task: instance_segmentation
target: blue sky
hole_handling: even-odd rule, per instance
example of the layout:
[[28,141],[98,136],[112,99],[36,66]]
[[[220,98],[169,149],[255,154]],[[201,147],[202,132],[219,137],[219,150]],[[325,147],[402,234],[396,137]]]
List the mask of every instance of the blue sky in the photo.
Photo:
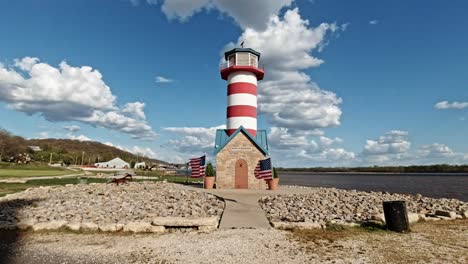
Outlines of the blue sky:
[[308,1],[278,0],[246,1],[207,0],[187,1],[174,0],[28,1],[24,0],[0,1],[0,127],[27,138],[54,137],[98,141],[167,161],[179,162],[203,153],[212,154],[215,129],[225,125],[226,85],[219,75],[219,65],[222,53],[242,41],[261,52],[266,71],[266,79],[259,83],[259,128],[268,129],[272,159],[279,166],[343,166],[448,163],[468,163],[468,147],[466,136],[468,129],[468,22],[466,1],[369,1],[322,0]]

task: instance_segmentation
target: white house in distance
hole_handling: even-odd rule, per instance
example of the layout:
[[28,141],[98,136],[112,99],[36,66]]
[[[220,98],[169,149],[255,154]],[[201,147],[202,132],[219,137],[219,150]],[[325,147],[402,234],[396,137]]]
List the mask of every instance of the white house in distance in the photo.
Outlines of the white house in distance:
[[130,164],[118,157],[106,162],[95,163],[94,165],[99,168],[118,169],[128,169],[130,168]]
[[136,169],[144,169],[146,167],[146,163],[144,162],[139,162],[141,163],[136,163],[134,167]]

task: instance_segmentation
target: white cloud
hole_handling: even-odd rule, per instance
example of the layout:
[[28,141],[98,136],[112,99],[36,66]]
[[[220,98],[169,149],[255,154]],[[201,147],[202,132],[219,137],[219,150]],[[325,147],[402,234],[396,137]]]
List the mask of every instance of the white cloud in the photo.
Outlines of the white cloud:
[[158,83],[170,83],[174,81],[171,79],[166,78],[162,76],[156,76],[155,78],[155,82]]
[[158,155],[152,150],[152,149],[148,147],[144,147],[138,146],[134,145],[136,146],[133,146],[130,152],[143,157],[154,158]]
[[364,155],[382,155],[403,153],[408,151],[411,145],[411,144],[408,140],[408,132],[406,131],[393,130],[380,137],[376,140],[367,140],[363,152]]
[[341,29],[342,31],[346,31],[350,25],[350,23],[345,23],[341,25]]
[[451,149],[446,145],[445,144],[433,143],[434,144],[421,146],[417,151],[419,155],[419,157],[426,157],[424,158],[431,157],[429,158],[438,157],[453,157],[455,154],[453,150]]
[[377,20],[370,20],[369,23],[371,25],[376,25],[380,22]]
[[45,131],[41,132],[38,134],[40,139],[44,139],[49,138],[49,133]]
[[93,141],[90,138],[82,134],[78,136],[73,135],[69,135],[69,138],[73,140],[84,141]]
[[217,129],[225,129],[225,125],[218,125],[220,126],[206,128],[202,127],[171,127],[163,128],[163,132],[164,131],[172,133],[172,137],[164,147],[183,153],[188,153],[196,155],[198,153],[202,154],[206,152],[210,155],[214,149],[214,142]]
[[137,119],[143,120],[147,119],[146,118],[144,111],[145,103],[139,102],[135,102],[131,103],[128,103],[124,105],[122,112],[124,113],[128,113],[133,117]]
[[127,104],[126,106],[140,104],[137,112],[134,111],[130,114],[137,114],[139,118],[128,117],[116,105],[116,98],[103,80],[100,72],[88,66],[73,67],[62,61],[57,68],[45,63],[41,63],[37,58],[26,57],[21,60],[17,59],[13,68],[6,68],[0,65],[0,101],[6,102],[9,108],[26,113],[30,115],[37,114],[41,115],[47,120],[52,122],[63,121],[78,121],[95,126],[99,126],[130,134],[133,138],[146,139],[154,139],[156,134],[144,119],[143,104],[138,102]]
[[111,142],[105,142],[102,144],[109,146],[117,148],[121,150],[129,152],[133,154],[141,156],[141,157],[156,158],[158,157],[157,153],[151,148],[150,147],[146,147],[134,145],[133,147],[124,147],[120,145],[116,144],[114,144]]
[[[161,8],[164,14],[170,19],[177,19],[182,22],[187,20],[195,14],[204,10],[208,10],[215,9],[222,13],[224,13],[231,17],[243,28],[252,27],[250,28],[264,29],[267,22],[272,15],[276,15],[283,7],[287,7],[292,4],[293,0],[258,0],[254,1],[248,0],[239,0],[235,1],[229,0],[195,0],[191,1],[181,0],[163,0]],[[159,2],[155,0],[146,0],[150,4],[156,4]],[[129,0],[133,2],[136,0]]]
[[468,102],[459,102],[455,101],[450,103],[451,102],[446,101],[442,101],[437,103],[436,103],[434,107],[437,109],[442,109],[440,110],[447,109],[461,109],[468,108]]
[[319,138],[321,143],[326,146],[327,146],[337,143],[342,143],[343,141],[342,139],[337,137],[334,139],[329,138],[324,136],[322,136]]
[[342,148],[328,148],[330,149],[325,149],[320,152],[316,153],[309,153],[305,150],[301,150],[298,154],[299,157],[306,160],[323,163],[336,165],[343,164],[350,164],[350,162],[353,162],[356,157],[355,153],[347,151]]
[[63,126],[63,130],[64,129],[70,132],[76,132],[80,130],[81,129],[80,126],[74,125],[71,125],[67,126]]
[[324,23],[314,28],[309,26],[309,21],[301,18],[297,8],[285,13],[283,18],[272,16],[267,24],[267,28],[263,31],[247,28],[239,38],[236,44],[231,43],[226,46],[226,50],[238,45],[243,41],[250,47],[262,53],[261,62],[268,66],[264,81],[259,82],[259,112],[265,114],[272,126],[306,130],[340,125],[341,110],[339,106],[341,100],[334,93],[320,89],[316,83],[312,82],[309,76],[301,71],[309,68],[319,66],[324,61],[311,55],[312,51],[319,48],[324,41],[327,33],[337,31],[337,25]]

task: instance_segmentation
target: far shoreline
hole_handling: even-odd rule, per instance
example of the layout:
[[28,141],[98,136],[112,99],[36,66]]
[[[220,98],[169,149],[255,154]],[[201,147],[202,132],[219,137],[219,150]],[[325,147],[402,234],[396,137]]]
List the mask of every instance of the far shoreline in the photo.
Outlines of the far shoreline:
[[343,174],[343,176],[346,176],[346,174],[355,175],[411,175],[434,176],[440,176],[444,175],[453,176],[468,176],[468,172],[362,172],[352,171],[348,172],[334,171],[326,171],[322,172],[318,171],[311,171],[303,170],[305,171],[285,170],[278,170],[279,175],[280,174],[288,173],[299,174],[333,174],[331,175]]

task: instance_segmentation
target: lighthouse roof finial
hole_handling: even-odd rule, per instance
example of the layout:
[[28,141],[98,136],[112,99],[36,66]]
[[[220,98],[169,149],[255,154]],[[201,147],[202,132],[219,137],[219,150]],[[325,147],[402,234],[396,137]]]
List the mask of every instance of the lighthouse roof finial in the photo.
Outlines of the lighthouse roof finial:
[[224,53],[226,61],[227,60],[229,55],[239,52],[247,52],[251,53],[255,55],[260,59],[260,53],[250,48],[245,48],[241,47],[243,48],[235,48]]

